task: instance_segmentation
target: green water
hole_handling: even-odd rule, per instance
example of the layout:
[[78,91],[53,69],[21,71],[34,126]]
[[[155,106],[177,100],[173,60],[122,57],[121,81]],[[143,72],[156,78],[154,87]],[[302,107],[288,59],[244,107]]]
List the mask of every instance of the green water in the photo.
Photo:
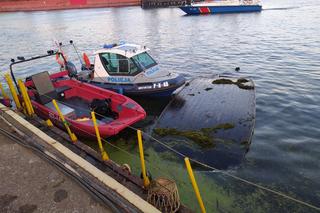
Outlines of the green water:
[[[195,175],[207,212],[264,212],[273,210],[277,212],[283,209],[293,212],[305,212],[305,209],[300,206],[289,201],[235,180],[218,172],[212,172],[200,167],[196,165],[192,165],[194,170]],[[164,177],[174,180],[178,187],[181,202],[196,212],[201,212],[184,163],[184,159],[171,151],[164,151],[154,150],[155,142],[144,140],[144,150],[147,170],[151,173],[153,179],[160,177]],[[115,137],[109,139],[109,143],[105,143],[105,148],[111,159],[120,165],[125,163],[130,165],[133,174],[140,176],[141,170],[137,140],[134,130],[126,130],[125,132]],[[90,146],[98,150],[97,142],[93,141],[88,141]],[[254,162],[251,162],[252,166],[254,166]],[[228,172],[232,173],[232,170]]]

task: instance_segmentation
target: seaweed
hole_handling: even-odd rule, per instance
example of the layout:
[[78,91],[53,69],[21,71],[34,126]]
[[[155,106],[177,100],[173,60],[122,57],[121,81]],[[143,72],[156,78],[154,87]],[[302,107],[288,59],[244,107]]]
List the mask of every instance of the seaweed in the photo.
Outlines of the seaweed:
[[158,135],[162,137],[170,135],[175,136],[181,136],[191,140],[203,147],[210,147],[215,146],[214,136],[212,138],[211,134],[216,132],[217,130],[222,129],[226,130],[229,129],[234,128],[234,125],[229,123],[223,123],[225,124],[220,124],[216,126],[207,128],[203,128],[199,130],[188,130],[182,131],[184,130],[178,130],[174,128],[155,128],[153,131]]
[[250,81],[244,78],[239,78],[237,81],[237,83],[246,83]]
[[240,89],[249,90],[253,90],[255,86],[247,85],[244,84],[249,82],[249,80],[242,78],[239,79],[235,82],[229,79],[220,78],[222,79],[217,79],[212,81],[212,84],[232,84],[237,85]]
[[235,127],[235,125],[230,123],[222,123],[224,124],[220,124],[213,127],[205,128],[203,128],[199,131],[205,132],[203,133],[209,134],[213,132],[215,132],[220,129],[227,130],[227,129],[231,129]]
[[207,135],[200,131],[191,131],[193,130],[187,131],[180,131],[174,128],[155,128],[154,131],[156,134],[163,137],[164,136],[170,135],[181,136],[185,137],[201,145],[208,146],[214,145],[213,144],[213,139]]
[[254,87],[249,85],[237,84],[237,86],[241,89],[249,90],[253,90],[254,88]]
[[228,79],[220,78],[222,79],[217,79],[213,81],[212,80],[212,84],[235,84],[232,80]]

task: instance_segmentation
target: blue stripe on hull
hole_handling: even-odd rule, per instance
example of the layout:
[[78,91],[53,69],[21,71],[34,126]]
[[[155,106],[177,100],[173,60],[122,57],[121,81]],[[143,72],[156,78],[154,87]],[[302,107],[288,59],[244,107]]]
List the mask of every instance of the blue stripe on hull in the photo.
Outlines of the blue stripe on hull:
[[262,8],[262,6],[260,5],[241,5],[237,6],[184,6],[179,8],[189,15],[196,15],[203,14],[205,13],[201,13],[201,8],[209,8],[211,14],[220,13],[234,13],[253,12],[261,12]]

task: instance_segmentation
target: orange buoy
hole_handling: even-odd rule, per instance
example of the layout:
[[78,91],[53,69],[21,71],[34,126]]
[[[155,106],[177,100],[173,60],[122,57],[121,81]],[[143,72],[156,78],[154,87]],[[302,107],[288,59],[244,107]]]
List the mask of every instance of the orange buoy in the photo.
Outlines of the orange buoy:
[[86,53],[83,53],[83,58],[85,65],[87,69],[90,69],[91,65],[90,60]]

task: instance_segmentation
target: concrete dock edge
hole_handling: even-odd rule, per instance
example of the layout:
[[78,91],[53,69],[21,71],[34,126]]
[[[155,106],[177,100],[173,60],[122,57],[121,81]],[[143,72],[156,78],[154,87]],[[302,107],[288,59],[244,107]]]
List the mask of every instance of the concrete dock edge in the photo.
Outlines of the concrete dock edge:
[[5,115],[10,117],[29,131],[36,135],[53,148],[57,151],[62,154],[68,159],[74,163],[79,167],[90,174],[101,182],[107,187],[115,191],[122,197],[133,205],[138,209],[143,212],[161,212],[146,201],[115,180],[92,165],[81,157],[74,153],[69,149],[34,126],[15,112],[0,103],[0,111]]

